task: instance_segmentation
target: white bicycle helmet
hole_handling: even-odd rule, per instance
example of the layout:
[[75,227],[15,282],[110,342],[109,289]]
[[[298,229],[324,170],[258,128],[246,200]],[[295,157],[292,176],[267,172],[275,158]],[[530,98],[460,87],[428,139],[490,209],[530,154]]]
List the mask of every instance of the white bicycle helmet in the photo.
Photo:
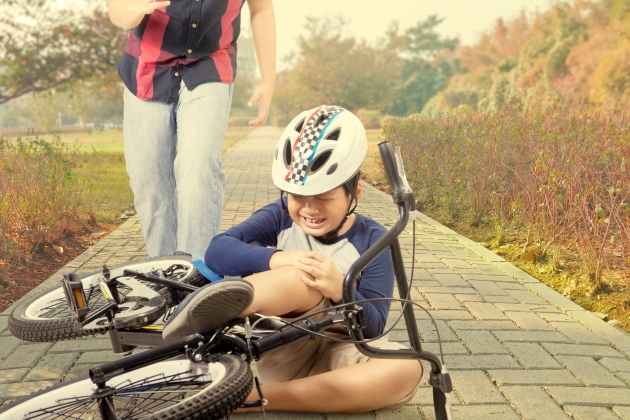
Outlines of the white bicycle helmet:
[[[284,192],[302,196],[312,196],[325,193],[343,185],[352,197],[347,213],[338,227],[327,234],[326,241],[334,239],[357,206],[356,190],[359,180],[359,170],[367,153],[367,140],[365,130],[359,119],[352,113],[340,107],[323,105],[301,113],[290,122],[280,137],[275,153],[272,169],[273,182],[281,190],[281,199]],[[282,200],[283,207],[288,212]]]
[[365,130],[359,119],[352,113],[340,107],[324,105],[301,113],[290,122],[280,137],[275,153],[272,169],[273,182],[281,191],[302,196],[311,196],[324,193],[344,184],[355,177],[367,153],[367,140]]

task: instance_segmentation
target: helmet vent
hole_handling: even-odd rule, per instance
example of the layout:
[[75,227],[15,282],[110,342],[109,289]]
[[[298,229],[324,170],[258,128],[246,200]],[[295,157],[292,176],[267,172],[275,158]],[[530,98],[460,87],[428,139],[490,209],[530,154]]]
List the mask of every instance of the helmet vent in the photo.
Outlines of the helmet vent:
[[341,129],[339,128],[338,128],[333,131],[327,136],[326,136],[325,140],[338,140],[339,138],[340,133]]
[[285,141],[285,144],[283,154],[284,162],[287,169],[289,169],[291,163],[292,157],[292,151],[291,142],[289,138]]
[[308,172],[310,174],[312,174],[318,171],[329,159],[332,153],[332,150],[327,150],[323,152],[316,158],[315,158]]
[[316,127],[320,127],[318,126],[324,122],[327,118],[327,115],[323,113],[318,117],[318,118],[314,124],[313,126]]
[[331,165],[327,171],[327,175],[330,175],[335,172],[338,166],[338,163],[333,163],[335,164]]
[[295,130],[296,132],[300,133],[302,130],[305,120],[306,119],[303,119],[296,125]]

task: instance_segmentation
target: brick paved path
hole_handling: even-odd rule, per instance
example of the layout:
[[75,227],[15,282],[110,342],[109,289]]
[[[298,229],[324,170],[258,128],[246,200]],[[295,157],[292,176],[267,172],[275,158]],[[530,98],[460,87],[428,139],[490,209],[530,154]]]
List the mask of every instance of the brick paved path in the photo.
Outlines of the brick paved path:
[[[447,365],[451,371],[456,393],[454,411],[455,419],[547,419],[630,419],[630,337],[616,329],[476,243],[419,214],[417,226],[413,299],[426,307],[437,321],[442,340]],[[54,343],[26,343],[12,337],[6,329],[10,308],[0,315],[0,403],[29,393],[40,388],[85,374],[87,367],[117,358],[109,349],[108,339],[103,337]],[[270,164],[279,130],[267,127],[253,133],[224,155],[228,184],[222,230],[245,219],[255,209],[277,198],[278,194],[270,180]],[[146,256],[138,223],[135,216],[65,267],[85,272],[97,269],[104,263],[115,264]],[[399,410],[383,410],[358,416],[303,414],[267,414],[268,419],[424,419],[433,419],[431,390],[425,383],[409,405]],[[390,226],[398,215],[390,197],[367,185],[358,211]],[[420,332],[427,349],[437,352],[437,336],[426,315],[415,309]],[[411,267],[411,223],[401,240],[407,266]],[[407,342],[404,326],[400,325],[389,336],[390,341]],[[57,274],[35,290],[57,284]],[[259,419],[260,415],[233,415],[232,419]],[[390,323],[398,315],[399,305],[394,303]]]

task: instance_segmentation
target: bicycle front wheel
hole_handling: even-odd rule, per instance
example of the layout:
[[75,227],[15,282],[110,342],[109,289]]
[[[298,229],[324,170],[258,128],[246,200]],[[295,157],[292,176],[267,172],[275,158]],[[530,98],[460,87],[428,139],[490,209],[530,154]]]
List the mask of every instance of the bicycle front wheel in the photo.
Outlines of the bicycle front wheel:
[[[194,268],[188,255],[177,255],[136,261],[111,268],[111,278],[116,278],[119,283],[118,290],[123,301],[119,306],[120,312],[116,315],[117,319],[143,320],[144,323],[150,323],[159,318],[171,304],[169,300],[170,293],[168,289],[153,285],[145,287],[145,283],[123,276],[123,270],[129,269],[171,280],[201,286],[208,281]],[[59,285],[24,301],[14,309],[9,318],[8,326],[11,333],[16,337],[26,341],[43,342],[72,339],[95,334],[102,334],[113,328],[104,316],[82,327],[75,326],[75,320],[67,306],[62,287]],[[86,293],[87,306],[93,311],[101,307],[105,303],[100,288],[92,286],[92,280],[102,275],[101,271],[80,276]],[[155,297],[160,295],[166,299],[166,306],[156,311]]]
[[[252,388],[252,373],[247,363],[238,357],[231,355],[220,355],[214,363],[193,363],[185,358],[173,359],[144,367],[140,369],[117,376],[108,382],[109,387],[114,388],[115,392],[110,398],[118,420],[145,419],[204,419],[219,420],[238,408],[249,394]],[[0,419],[15,419],[40,420],[47,419],[102,419],[99,412],[98,401],[92,398],[92,394],[96,387],[88,377],[50,387],[0,408]]]

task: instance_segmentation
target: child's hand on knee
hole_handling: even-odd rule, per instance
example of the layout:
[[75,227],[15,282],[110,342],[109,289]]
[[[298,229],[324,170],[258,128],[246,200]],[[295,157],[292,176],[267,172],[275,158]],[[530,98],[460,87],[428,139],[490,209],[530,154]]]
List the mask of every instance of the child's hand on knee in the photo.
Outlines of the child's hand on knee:
[[342,292],[343,280],[343,275],[339,270],[330,257],[320,251],[304,252],[304,256],[296,262],[294,266],[311,275],[315,280],[312,280],[307,277],[303,277],[302,281],[308,286],[319,291],[324,296],[329,298],[334,302],[338,302],[342,300],[343,296]]
[[269,269],[275,269],[286,266],[295,266],[295,263],[302,259],[307,253],[303,251],[277,251],[279,252],[274,252],[269,260]]

